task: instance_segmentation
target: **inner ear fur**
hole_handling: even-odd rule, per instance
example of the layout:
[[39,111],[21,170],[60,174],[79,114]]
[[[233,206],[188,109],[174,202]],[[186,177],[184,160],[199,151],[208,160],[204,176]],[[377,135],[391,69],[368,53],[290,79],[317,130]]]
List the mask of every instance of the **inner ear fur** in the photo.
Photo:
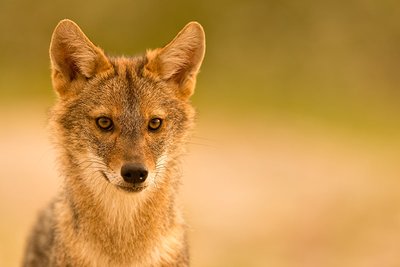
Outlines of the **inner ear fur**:
[[147,51],[146,55],[148,61],[144,68],[145,73],[157,79],[157,78],[172,83],[177,86],[179,95],[184,98],[188,98],[193,94],[197,75],[204,57],[205,51],[205,35],[202,26],[196,22],[190,22],[185,26],[171,42],[162,48]]
[[76,23],[66,19],[59,22],[53,33],[50,46],[50,54],[52,73],[52,80],[54,89],[61,95],[67,91],[71,82],[80,79],[87,79],[92,77],[101,72],[108,70],[112,67],[104,53],[100,48],[96,46],[89,40]]

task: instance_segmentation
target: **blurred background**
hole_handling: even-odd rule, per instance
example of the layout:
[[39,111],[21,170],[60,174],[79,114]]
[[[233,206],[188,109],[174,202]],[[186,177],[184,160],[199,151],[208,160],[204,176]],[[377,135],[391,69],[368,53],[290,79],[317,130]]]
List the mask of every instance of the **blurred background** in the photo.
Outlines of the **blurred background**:
[[400,91],[400,2],[392,0],[375,1],[369,0],[318,0],[182,1],[141,0],[89,1],[50,1],[0,0],[0,112],[1,116],[0,147],[0,266],[19,266],[26,237],[38,211],[55,195],[60,184],[46,125],[47,113],[55,98],[50,81],[48,50],[51,34],[60,19],[69,18],[77,22],[93,42],[112,55],[132,55],[167,44],[188,21],[197,20],[205,27],[207,40],[207,51],[193,102],[198,111],[197,128],[182,166],[184,177],[182,197],[191,232],[192,267],[237,266],[352,266],[400,266],[399,250],[400,238]]

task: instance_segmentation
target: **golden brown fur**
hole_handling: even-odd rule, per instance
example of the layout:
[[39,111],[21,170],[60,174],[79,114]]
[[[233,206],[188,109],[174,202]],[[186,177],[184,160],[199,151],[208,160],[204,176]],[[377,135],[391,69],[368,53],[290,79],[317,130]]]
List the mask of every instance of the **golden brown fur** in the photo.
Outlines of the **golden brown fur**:
[[[53,86],[59,97],[51,113],[51,125],[56,146],[59,153],[60,172],[64,180],[62,190],[48,208],[42,212],[33,231],[26,250],[24,266],[189,266],[189,258],[185,227],[180,208],[176,201],[176,196],[180,182],[180,175],[177,169],[178,161],[193,123],[194,112],[189,101],[194,89],[196,77],[204,55],[205,45],[204,33],[201,26],[194,22],[188,24],[173,41],[163,48],[147,51],[145,55],[131,58],[125,57],[108,57],[88,39],[74,22],[63,19],[54,31],[50,48]],[[139,186],[130,184],[121,177],[121,168],[126,163],[141,163],[148,171],[148,178]],[[99,129],[96,121],[100,117],[110,118],[113,124],[112,130]],[[163,119],[159,130],[149,130],[149,122],[153,118]]]

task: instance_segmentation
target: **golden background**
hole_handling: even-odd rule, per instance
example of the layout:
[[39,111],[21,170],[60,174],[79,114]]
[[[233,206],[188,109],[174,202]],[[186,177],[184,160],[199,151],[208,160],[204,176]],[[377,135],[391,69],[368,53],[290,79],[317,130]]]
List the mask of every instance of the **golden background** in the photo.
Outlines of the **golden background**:
[[69,18],[77,22],[92,41],[111,55],[132,55],[167,44],[188,21],[197,20],[205,27],[207,40],[207,51],[193,102],[198,111],[197,128],[182,166],[184,181],[181,193],[190,230],[193,267],[235,266],[314,267],[324,266],[383,267],[400,266],[400,43],[400,2],[392,0],[374,1],[370,0],[238,1],[163,1],[159,0],[141,1],[54,1],[0,0],[0,266],[18,266],[21,260],[25,239],[38,211],[55,195],[60,183],[46,127],[46,113],[55,97],[50,85],[48,50],[51,33],[60,19]]

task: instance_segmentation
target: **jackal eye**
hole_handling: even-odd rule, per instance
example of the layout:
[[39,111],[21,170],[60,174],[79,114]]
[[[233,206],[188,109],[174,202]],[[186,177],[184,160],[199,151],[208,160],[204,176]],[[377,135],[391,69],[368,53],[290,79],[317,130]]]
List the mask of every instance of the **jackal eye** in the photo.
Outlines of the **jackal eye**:
[[148,129],[152,131],[156,131],[157,130],[161,127],[162,123],[162,119],[158,118],[153,118],[149,121],[148,125]]
[[112,130],[113,126],[113,123],[111,119],[103,116],[96,119],[96,123],[99,128],[103,130],[108,131]]

